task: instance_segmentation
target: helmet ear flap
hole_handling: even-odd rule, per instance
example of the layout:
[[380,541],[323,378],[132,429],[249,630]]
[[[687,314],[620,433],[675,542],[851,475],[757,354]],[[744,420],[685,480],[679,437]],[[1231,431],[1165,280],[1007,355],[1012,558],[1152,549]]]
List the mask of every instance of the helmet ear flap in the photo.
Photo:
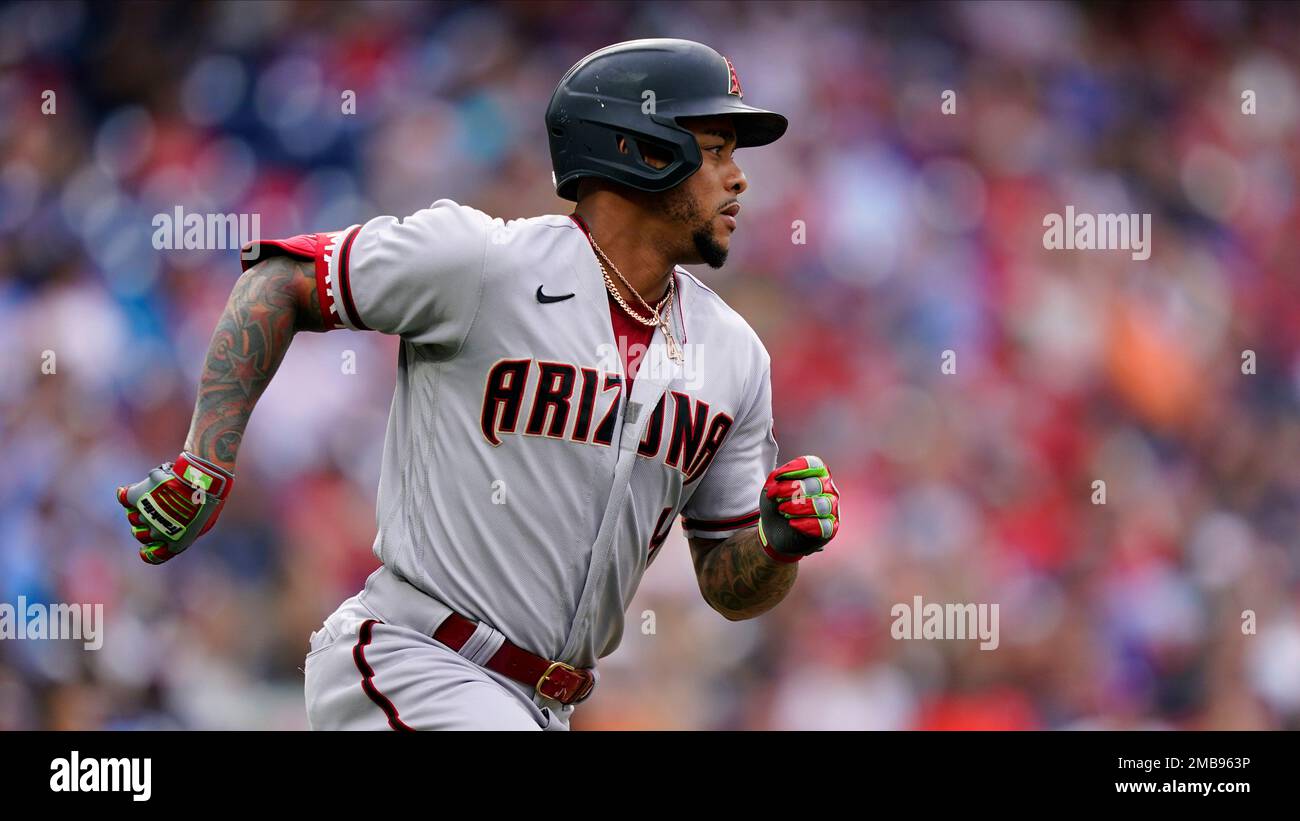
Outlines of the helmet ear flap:
[[636,124],[616,124],[588,119],[570,119],[563,127],[564,137],[552,137],[554,165],[558,169],[557,192],[561,197],[577,201],[577,179],[587,176],[599,177],[646,192],[664,191],[678,184],[697,170],[702,162],[702,156],[694,134],[675,125],[667,126],[652,120],[646,121],[638,116]]

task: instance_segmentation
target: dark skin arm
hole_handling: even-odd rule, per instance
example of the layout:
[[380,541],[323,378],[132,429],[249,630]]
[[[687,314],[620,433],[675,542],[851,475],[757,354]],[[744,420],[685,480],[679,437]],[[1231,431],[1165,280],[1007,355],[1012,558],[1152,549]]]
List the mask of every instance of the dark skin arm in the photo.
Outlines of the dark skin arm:
[[700,589],[705,600],[728,620],[737,621],[755,617],[771,609],[783,600],[793,586],[797,575],[797,563],[783,563],[771,559],[759,544],[757,527],[739,532],[724,540],[690,538],[689,543]]
[[313,264],[281,256],[268,259],[247,270],[236,283],[211,340],[199,386],[198,396],[185,450],[209,460],[232,472],[244,431],[256,403],[271,380],[297,332],[302,331],[320,332],[329,330],[329,324],[322,318]]

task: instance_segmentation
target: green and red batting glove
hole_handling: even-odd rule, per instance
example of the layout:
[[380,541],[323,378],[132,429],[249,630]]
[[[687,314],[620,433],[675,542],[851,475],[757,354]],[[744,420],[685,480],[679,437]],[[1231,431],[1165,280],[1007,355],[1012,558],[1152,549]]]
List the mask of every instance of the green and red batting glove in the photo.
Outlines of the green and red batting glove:
[[778,561],[793,562],[813,553],[821,551],[838,531],[838,492],[825,464],[819,457],[809,455],[794,459],[776,468],[768,477],[760,497],[759,540],[768,555]]
[[233,474],[186,451],[173,462],[167,462],[151,470],[147,478],[131,486],[122,486],[117,489],[117,499],[127,510],[127,517],[135,537],[142,545],[139,554],[144,561],[153,564],[161,564],[182,552],[215,524],[233,483]]

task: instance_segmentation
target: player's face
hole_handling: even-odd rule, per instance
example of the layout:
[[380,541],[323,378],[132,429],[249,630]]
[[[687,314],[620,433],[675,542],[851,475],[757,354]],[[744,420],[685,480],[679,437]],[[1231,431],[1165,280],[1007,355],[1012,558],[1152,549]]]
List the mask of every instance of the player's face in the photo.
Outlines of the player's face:
[[738,197],[747,187],[747,180],[735,160],[735,133],[729,116],[683,119],[680,123],[694,133],[703,157],[701,167],[684,182],[661,195],[660,210],[669,221],[680,227],[684,246],[680,252],[682,265],[703,263],[718,269],[725,263],[729,249],[731,234],[736,228],[739,209]]

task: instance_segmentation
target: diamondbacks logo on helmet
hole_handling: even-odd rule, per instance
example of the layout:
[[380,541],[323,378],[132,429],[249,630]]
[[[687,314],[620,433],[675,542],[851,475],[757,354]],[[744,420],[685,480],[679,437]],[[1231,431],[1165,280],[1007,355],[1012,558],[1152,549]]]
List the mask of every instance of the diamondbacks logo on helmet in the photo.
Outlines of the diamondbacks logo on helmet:
[[737,73],[731,60],[725,56],[722,56],[729,70],[729,88],[728,93],[743,98],[743,94]]

